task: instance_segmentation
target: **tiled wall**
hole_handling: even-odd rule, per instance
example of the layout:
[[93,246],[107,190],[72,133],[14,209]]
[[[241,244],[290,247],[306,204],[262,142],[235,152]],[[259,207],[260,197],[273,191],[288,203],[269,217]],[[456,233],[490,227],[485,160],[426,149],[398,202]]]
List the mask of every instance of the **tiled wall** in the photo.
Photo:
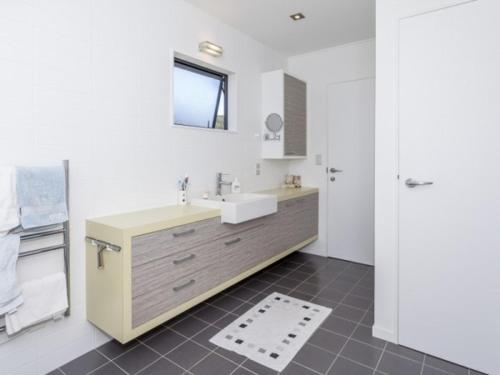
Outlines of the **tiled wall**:
[[[260,119],[260,72],[282,67],[285,58],[179,0],[1,0],[0,5],[0,164],[29,164],[70,159],[71,223],[72,316],[63,322],[53,323],[6,343],[0,345],[0,374],[42,374],[104,342],[107,338],[86,322],[84,308],[84,218],[175,202],[175,181],[186,173],[191,174],[195,190],[213,189],[216,170],[237,174],[245,191],[277,186],[288,169],[287,162],[262,162],[262,175],[255,176],[255,163],[260,161],[259,123]],[[237,135],[171,128],[170,63],[173,50],[217,64],[237,74]],[[225,47],[225,56],[217,60],[198,55],[197,46],[201,40],[210,40]]]

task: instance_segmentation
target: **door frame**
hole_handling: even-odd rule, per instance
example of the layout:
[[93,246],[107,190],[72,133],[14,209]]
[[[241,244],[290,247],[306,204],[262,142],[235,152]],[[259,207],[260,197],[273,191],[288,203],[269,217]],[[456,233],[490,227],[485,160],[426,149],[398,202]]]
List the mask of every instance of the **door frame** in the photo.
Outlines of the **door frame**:
[[[327,209],[326,218],[326,235],[327,257],[330,257],[329,246],[328,246],[331,234],[328,229],[330,224],[332,221],[332,215],[328,209],[330,202],[330,191],[332,184],[329,183],[329,168],[334,167],[329,165],[332,154],[329,142],[331,133],[330,126],[330,121],[331,119],[329,107],[329,99],[330,87],[342,84],[351,83],[363,81],[372,80],[376,83],[376,75],[369,75],[358,78],[331,82],[326,85],[326,107],[327,111],[326,116],[327,122],[326,126],[327,132],[326,142],[327,146],[326,158],[327,156],[325,171],[325,179],[327,188],[326,195],[326,205]],[[375,120],[374,127],[374,133],[375,135],[376,124]],[[375,159],[373,162],[375,168]],[[375,142],[375,136],[374,138],[374,144]],[[374,217],[375,215],[375,209],[374,211]],[[374,248],[375,250],[375,243]]]

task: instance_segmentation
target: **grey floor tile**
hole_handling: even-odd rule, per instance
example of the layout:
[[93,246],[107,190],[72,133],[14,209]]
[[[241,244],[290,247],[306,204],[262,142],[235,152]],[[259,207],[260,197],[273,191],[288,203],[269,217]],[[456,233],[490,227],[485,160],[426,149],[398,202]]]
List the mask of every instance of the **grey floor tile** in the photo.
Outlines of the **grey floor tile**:
[[208,326],[208,324],[201,320],[194,317],[190,317],[172,326],[171,325],[171,329],[187,337],[191,337],[197,334],[202,330]]
[[242,366],[247,369],[259,375],[276,375],[279,373],[269,368],[258,363],[248,359],[248,360],[244,362]]
[[257,294],[259,293],[258,291],[241,286],[237,289],[229,294],[233,297],[246,301],[252,298]]
[[342,356],[372,368],[375,368],[382,354],[382,350],[373,347],[366,344],[360,343],[356,341],[349,340],[344,348],[341,353]]
[[370,300],[350,294],[346,296],[342,302],[344,304],[364,310],[366,310],[371,306],[373,302]]
[[325,373],[328,369],[332,363],[335,358],[335,354],[326,351],[310,345],[306,344],[297,354],[293,360],[311,369],[320,373]]
[[356,323],[341,318],[334,315],[331,315],[323,322],[322,327],[329,330],[342,335],[346,336],[350,336],[354,331],[356,327]]
[[309,274],[310,275],[311,275],[317,272],[321,267],[316,266],[307,264],[305,264],[296,269],[296,271]]
[[271,272],[264,272],[264,273],[258,276],[257,278],[258,280],[270,283],[274,283],[275,282],[281,278],[281,276],[273,273]]
[[237,366],[237,365],[216,354],[212,353],[207,357],[190,369],[190,372],[196,375],[229,375]]
[[77,358],[72,361],[61,367],[61,369],[65,374],[70,375],[75,375],[86,374],[96,369],[104,364],[109,361],[103,355],[94,350],[93,350]]
[[413,361],[385,351],[383,355],[377,370],[390,375],[398,375],[402,374],[407,375],[420,375],[422,364],[418,362]]
[[176,332],[172,331],[170,328],[164,331],[144,342],[144,344],[163,355],[174,349],[176,347],[187,340],[184,336],[182,336]]
[[138,340],[133,340],[126,344],[122,344],[115,340],[111,340],[97,348],[97,352],[98,351],[109,359],[113,359],[131,349],[139,344]]
[[234,298],[228,295],[224,295],[213,302],[213,305],[217,307],[227,311],[230,312],[235,309],[243,303],[243,301],[239,299]]
[[398,355],[420,362],[422,362],[424,358],[424,354],[422,353],[406,347],[398,345],[388,342],[385,350]]
[[135,374],[160,357],[159,355],[152,350],[141,344],[141,345],[135,347],[126,353],[119,357],[114,361],[120,368],[124,369],[127,373],[131,374]]
[[211,324],[212,323],[218,320],[224,316],[227,312],[214,306],[208,305],[203,308],[194,314],[195,317]]
[[374,312],[372,311],[368,311],[366,315],[363,318],[361,322],[361,324],[365,325],[366,326],[372,327],[374,323]]
[[258,292],[260,292],[268,288],[271,284],[266,282],[255,279],[249,281],[244,283],[243,286],[246,288],[254,290]]
[[334,309],[338,304],[338,302],[333,301],[317,297],[315,297],[310,301],[316,304]]
[[205,347],[211,350],[213,350],[218,347],[217,346],[208,341],[220,331],[219,329],[213,326],[209,326],[199,333],[192,338],[192,340]]
[[127,375],[127,373],[122,370],[117,366],[114,363],[110,362],[91,373],[91,375]]
[[314,297],[310,295],[293,290],[289,293],[288,294],[289,296],[302,300],[307,301],[311,301]]
[[294,272],[294,270],[285,267],[281,267],[277,266],[270,269],[269,272],[273,273],[280,276],[285,276],[291,273],[292,272]]
[[186,371],[165,358],[160,358],[160,359],[153,363],[149,366],[142,370],[139,374],[142,375],[181,375]]
[[239,317],[238,316],[238,315],[230,313],[229,313],[214,323],[213,325],[220,329],[222,329],[229,325],[230,324]]
[[422,371],[421,375],[450,375],[450,374],[444,371],[436,369],[432,367],[429,367],[424,365]]
[[282,375],[317,375],[317,373],[298,364],[293,362],[292,362],[279,374]]
[[255,375],[255,373],[251,372],[248,370],[242,367],[238,367],[232,374],[233,375]]
[[347,338],[331,332],[322,329],[318,329],[311,337],[308,341],[308,343],[318,346],[323,349],[327,350],[336,354],[338,354],[346,342]]
[[188,341],[183,344],[172,351],[166,355],[166,357],[182,367],[188,369],[199,361],[209,353],[209,351],[198,344],[192,341]]
[[220,347],[216,349],[216,352],[226,358],[235,363],[239,364],[243,363],[246,359],[246,357],[238,354],[232,351],[229,351],[221,347]]
[[291,289],[276,285],[272,284],[270,287],[263,291],[263,293],[267,296],[275,292],[287,295],[291,292]]
[[233,309],[233,313],[239,316],[243,315],[245,313],[253,307],[255,305],[252,305],[248,303],[244,303],[234,310]]
[[374,370],[369,368],[353,362],[347,359],[338,357],[332,367],[328,373],[328,375],[372,375]]
[[370,345],[375,346],[380,348],[384,348],[386,341],[376,338],[372,336],[372,329],[368,327],[359,325],[361,326],[357,327],[352,336],[352,338],[361,341]]
[[433,367],[447,372],[456,375],[468,375],[468,369],[459,365],[431,356],[425,356],[425,365]]
[[358,284],[358,285],[353,288],[351,292],[351,294],[368,299],[373,301],[374,299],[374,293],[373,289],[367,288],[364,287]]
[[327,288],[323,290],[316,296],[323,299],[325,299],[330,300],[335,302],[339,302],[343,300],[346,294],[335,289],[329,288]]
[[284,287],[289,289],[293,289],[297,287],[301,282],[301,281],[295,279],[287,278],[289,277],[284,277],[276,282],[274,285],[276,285]]
[[311,295],[315,296],[317,294],[321,291],[322,287],[321,285],[313,284],[305,282],[304,282],[296,288],[296,292],[297,291]]
[[307,280],[310,276],[311,278],[311,274],[303,272],[297,271],[293,271],[293,272],[289,274],[286,276],[287,278],[296,280],[301,281],[301,282]]
[[337,307],[333,310],[333,314],[342,318],[353,321],[358,322],[362,319],[365,314],[365,311],[341,304],[340,304],[336,306]]
[[260,302],[268,296],[268,293],[264,294],[265,293],[260,293],[258,294],[246,302],[254,305]]

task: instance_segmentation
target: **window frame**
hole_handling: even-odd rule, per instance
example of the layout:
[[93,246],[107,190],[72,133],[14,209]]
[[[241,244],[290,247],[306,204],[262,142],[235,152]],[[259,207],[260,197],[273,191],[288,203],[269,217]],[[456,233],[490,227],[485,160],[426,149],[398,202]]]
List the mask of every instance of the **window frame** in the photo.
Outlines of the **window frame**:
[[[179,124],[175,122],[175,102],[173,103],[174,121],[174,125],[198,129],[220,130],[229,131],[228,121],[229,107],[228,109],[229,85],[229,78],[228,74],[220,72],[178,57],[174,57],[174,61],[173,65],[174,69],[177,67],[194,73],[204,75],[211,78],[215,78],[220,80],[220,84],[211,127],[200,127],[195,125],[183,124]],[[220,98],[223,92],[224,94],[224,120],[223,129],[215,127],[220,105]],[[174,79],[174,91],[176,83]]]

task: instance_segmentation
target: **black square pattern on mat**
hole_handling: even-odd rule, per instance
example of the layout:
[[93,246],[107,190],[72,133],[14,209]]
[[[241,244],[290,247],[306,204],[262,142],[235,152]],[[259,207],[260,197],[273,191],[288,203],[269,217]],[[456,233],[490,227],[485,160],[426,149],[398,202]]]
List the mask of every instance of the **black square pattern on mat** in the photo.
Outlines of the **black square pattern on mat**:
[[[279,262],[254,275],[189,311],[125,345],[111,341],[54,370],[49,374],[66,375],[123,375],[139,374],[144,375],[257,375],[278,374],[272,370],[235,353],[216,346],[209,341],[214,335],[274,291],[314,303],[333,308],[332,313],[281,374],[290,375],[407,375],[416,374],[445,375],[481,374],[455,364],[400,346],[371,337],[371,326],[373,322],[373,268],[337,259],[319,257],[303,253],[294,253]],[[303,324],[308,324],[310,309],[305,302]],[[295,335],[291,333],[283,339],[283,345],[289,345]],[[276,357],[280,354],[266,350],[266,355]],[[246,330],[253,322],[241,322]],[[230,337],[234,341],[240,338]]]

